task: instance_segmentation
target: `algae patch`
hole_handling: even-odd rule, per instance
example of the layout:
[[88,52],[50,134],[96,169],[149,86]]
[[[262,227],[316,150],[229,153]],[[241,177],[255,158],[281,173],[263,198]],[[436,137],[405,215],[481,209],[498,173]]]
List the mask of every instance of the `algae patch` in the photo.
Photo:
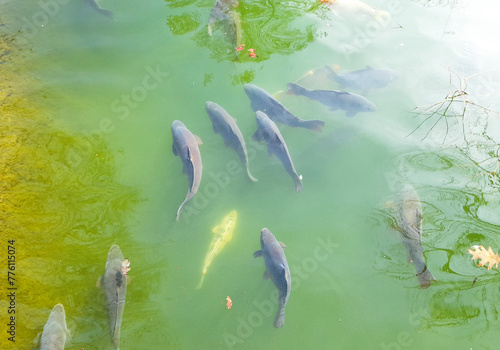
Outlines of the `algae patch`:
[[[74,319],[88,317],[88,306],[101,301],[92,300],[94,294],[94,270],[102,267],[102,250],[117,242],[126,247],[132,244],[126,219],[140,200],[137,189],[117,183],[114,157],[103,139],[85,137],[68,133],[55,127],[48,116],[50,112],[32,102],[30,98],[30,91],[36,91],[35,83],[20,74],[17,65],[23,65],[22,59],[16,60],[15,51],[7,45],[14,45],[4,35],[0,49],[2,73],[0,81],[0,236],[2,241],[0,246],[6,248],[7,240],[15,240],[16,252],[15,260],[16,294],[16,344],[7,340],[6,336],[0,337],[0,348],[32,349],[32,340],[42,328],[53,306],[57,303],[63,303],[68,317],[68,327],[74,326]],[[0,306],[0,322],[7,325],[7,302],[1,301]],[[6,254],[0,254],[0,274],[4,279],[7,274]],[[79,325],[80,333],[92,325]]]

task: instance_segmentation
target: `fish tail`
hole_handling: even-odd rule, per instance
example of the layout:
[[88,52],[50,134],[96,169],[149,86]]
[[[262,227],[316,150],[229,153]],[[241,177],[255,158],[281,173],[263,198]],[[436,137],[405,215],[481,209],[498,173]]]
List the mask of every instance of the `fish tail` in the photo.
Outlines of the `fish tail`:
[[196,288],[196,289],[200,290],[198,289],[201,289],[202,286],[204,281],[205,274],[203,274],[201,279],[200,282]]
[[301,192],[303,189],[303,185],[300,177],[296,176],[294,176],[295,189],[297,192]]
[[114,19],[114,13],[112,11],[103,9],[99,9],[101,10],[98,10],[98,12],[111,19]]
[[327,78],[333,81],[337,81],[338,77],[338,75],[329,65],[325,65],[325,69],[327,72]]
[[419,283],[422,288],[428,288],[430,285],[431,281],[436,281],[436,280],[425,264],[424,266],[424,270],[420,273],[417,274],[417,278]]
[[250,180],[254,182],[256,182],[259,180],[257,179],[251,175],[250,171],[249,170],[248,163],[246,169],[247,170],[247,174]]
[[120,337],[119,332],[117,336],[116,334],[113,340],[114,345],[115,349],[115,350],[119,350],[120,340],[119,335]]
[[391,18],[391,16],[389,12],[381,10],[377,10],[376,12],[375,19],[379,22],[388,22]]
[[305,95],[307,89],[306,89],[299,85],[295,83],[289,83],[287,84],[288,94],[301,95]]
[[176,221],[179,221],[180,214],[182,209],[184,205],[184,202],[183,202],[178,209],[176,217]]
[[179,221],[180,214],[183,208],[187,201],[187,198],[179,207],[177,212],[176,221]]
[[320,120],[302,120],[298,125],[298,126],[312,130],[317,132],[321,132],[323,130],[320,128],[324,127],[324,122]]
[[285,306],[280,304],[278,307],[278,309],[274,320],[273,325],[275,328],[281,328],[284,326],[285,318]]
[[178,209],[177,214],[176,221],[179,221],[180,214],[182,210],[186,203],[190,201],[194,196],[194,194],[190,191],[189,191],[185,199],[181,204]]

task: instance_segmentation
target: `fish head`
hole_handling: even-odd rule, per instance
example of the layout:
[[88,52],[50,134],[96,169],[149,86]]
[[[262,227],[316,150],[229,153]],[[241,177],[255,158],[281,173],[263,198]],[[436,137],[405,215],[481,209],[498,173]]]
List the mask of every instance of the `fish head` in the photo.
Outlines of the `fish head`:
[[112,245],[108,253],[107,258],[107,262],[110,262],[114,260],[118,260],[122,261],[124,260],[122,252],[119,246],[115,244],[113,245]]
[[363,107],[364,110],[366,111],[373,112],[377,110],[377,109],[376,105],[372,102],[367,100]]
[[257,86],[256,86],[253,84],[245,84],[244,87],[245,92],[250,99],[250,100],[254,100],[252,99],[256,98],[256,94]]
[[220,110],[222,108],[216,103],[209,101],[207,101],[205,107],[206,107],[206,111],[208,115],[212,122],[214,122],[214,120],[216,120],[218,114],[220,114]]
[[255,115],[256,121],[259,128],[264,126],[269,118],[266,113],[265,113],[261,111],[257,111]]
[[275,242],[277,242],[276,238],[270,230],[266,228],[263,228],[261,231],[261,248],[264,249],[264,247],[270,245]]
[[265,103],[269,95],[265,90],[253,84],[245,84],[244,87],[246,93],[249,98],[252,102],[259,103]]
[[237,218],[237,213],[235,209],[228,214],[226,216],[224,220],[228,225],[235,226]]
[[256,119],[257,125],[259,132],[267,136],[264,136],[264,139],[268,139],[271,135],[272,131],[272,122],[270,118],[269,118],[267,114],[261,111],[257,111],[256,114]]
[[211,115],[211,114],[215,112],[219,109],[219,105],[213,102],[209,101],[207,101],[205,107],[206,105],[206,110],[209,115],[210,117]]
[[218,234],[222,233],[224,237],[224,239],[228,241],[232,238],[232,234],[236,225],[237,216],[237,212],[234,210],[227,214],[223,219],[221,224],[213,228],[212,231],[214,234]]
[[64,328],[62,329],[66,328],[66,318],[64,306],[61,304],[56,304],[52,310],[47,323],[51,322],[55,322],[59,324]]
[[185,127],[184,123],[178,120],[174,120],[174,122],[173,122],[171,127],[173,134],[175,130],[180,127],[184,127],[185,129]]

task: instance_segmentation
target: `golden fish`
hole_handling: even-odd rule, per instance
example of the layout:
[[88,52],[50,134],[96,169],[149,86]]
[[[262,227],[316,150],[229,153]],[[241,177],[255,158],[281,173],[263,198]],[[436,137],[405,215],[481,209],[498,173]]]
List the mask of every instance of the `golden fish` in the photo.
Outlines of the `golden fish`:
[[214,236],[210,244],[210,247],[208,253],[205,258],[205,261],[202,273],[202,277],[197,289],[200,289],[202,285],[209,266],[214,258],[232,238],[234,229],[236,224],[237,216],[237,212],[233,210],[223,219],[221,223],[212,229]]

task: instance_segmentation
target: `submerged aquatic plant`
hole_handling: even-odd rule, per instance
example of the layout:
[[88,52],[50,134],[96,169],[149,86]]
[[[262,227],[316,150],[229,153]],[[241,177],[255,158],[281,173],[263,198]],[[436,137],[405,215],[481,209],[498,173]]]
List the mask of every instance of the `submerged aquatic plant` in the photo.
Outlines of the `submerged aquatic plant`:
[[[467,80],[479,74],[475,74],[467,77],[461,77],[449,68],[449,83],[455,90],[447,94],[444,99],[440,101],[427,106],[418,106],[414,108],[414,113],[416,117],[423,116],[424,119],[408,136],[413,134],[429,121],[433,121],[432,125],[427,131],[421,141],[425,140],[437,125],[444,120],[446,127],[446,132],[442,142],[444,144],[450,130],[450,126],[448,120],[450,118],[461,120],[462,132],[464,141],[467,145],[469,142],[465,130],[466,118],[470,113],[470,108],[474,107],[486,113],[492,113],[500,116],[500,113],[487,108],[473,101],[467,91]],[[453,82],[453,75],[458,79],[459,86],[455,86]]]
[[[423,117],[423,119],[407,136],[414,134],[419,130],[430,125],[421,140],[427,139],[430,135],[442,137],[441,144],[453,148],[460,153],[470,162],[470,166],[476,169],[480,176],[486,175],[492,187],[496,188],[500,186],[500,139],[495,138],[497,125],[495,124],[500,116],[500,112],[491,109],[485,106],[486,102],[483,98],[480,102],[478,96],[468,92],[468,81],[478,77],[486,72],[477,73],[463,78],[449,68],[449,85],[455,89],[448,93],[443,100],[426,106],[415,107],[413,112],[416,117]],[[485,88],[490,91],[493,86],[485,86],[484,78],[480,77],[480,86],[475,86],[476,90]],[[434,130],[443,130],[443,134],[432,134]],[[458,80],[458,87],[453,83]]]
[[[306,3],[302,1],[276,2],[257,1],[241,3],[237,6],[228,6],[233,2],[225,0],[214,1],[197,0],[191,1],[167,0],[167,5],[170,9],[167,24],[171,32],[176,35],[190,34],[195,42],[200,46],[210,50],[211,57],[219,61],[227,60],[243,62],[268,60],[272,54],[291,54],[304,49],[317,38],[317,24],[300,24],[298,20],[308,13],[321,17],[322,12],[326,12],[319,2]],[[245,55],[237,55],[238,51],[243,51],[243,43],[256,50]],[[217,11],[213,12],[214,4],[227,7],[225,12]],[[201,25],[207,21],[209,25]]]
[[[67,311],[77,318],[85,312],[89,278],[93,278],[88,271],[92,268],[95,249],[85,249],[86,245],[96,247],[102,244],[109,244],[118,239],[125,241],[128,236],[128,217],[139,200],[138,191],[133,187],[122,184],[118,181],[114,157],[104,139],[74,134],[58,128],[50,119],[51,110],[44,104],[40,104],[36,92],[42,90],[37,82],[22,74],[22,68],[33,63],[23,59],[24,52],[11,37],[0,36],[0,52],[9,52],[9,59],[2,64],[2,74],[0,78],[0,180],[0,223],[2,227],[1,236],[13,241],[20,247],[16,252],[16,270],[22,271],[23,302],[20,307],[24,316],[23,321],[18,324],[18,335],[16,342],[27,344],[32,340],[43,325],[39,321],[48,306],[53,306],[54,300],[64,300]],[[11,346],[6,337],[0,337],[0,348],[5,349]],[[124,262],[123,270],[129,270],[128,262]]]

